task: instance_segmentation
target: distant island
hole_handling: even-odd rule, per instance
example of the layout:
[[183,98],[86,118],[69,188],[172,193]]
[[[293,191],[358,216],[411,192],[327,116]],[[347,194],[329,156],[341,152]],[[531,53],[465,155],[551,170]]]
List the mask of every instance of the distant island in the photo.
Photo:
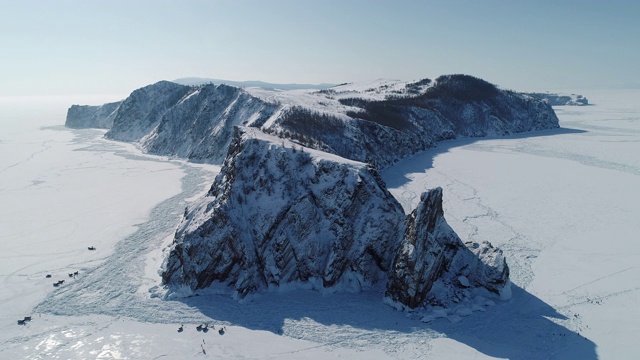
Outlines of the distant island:
[[546,101],[549,105],[554,106],[584,106],[589,105],[588,99],[582,95],[572,94],[541,93],[527,93],[527,95],[531,96],[537,99]]

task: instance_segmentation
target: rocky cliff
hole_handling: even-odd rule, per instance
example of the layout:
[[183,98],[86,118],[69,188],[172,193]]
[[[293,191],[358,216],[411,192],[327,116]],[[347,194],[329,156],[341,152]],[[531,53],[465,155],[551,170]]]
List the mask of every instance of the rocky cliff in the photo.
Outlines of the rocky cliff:
[[113,125],[110,130],[105,136],[110,139],[122,141],[137,141],[148,135],[158,126],[166,112],[177,104],[192,90],[190,87],[181,85],[166,81],[159,82],[139,89],[132,92],[130,96],[122,102],[113,121]]
[[122,102],[114,102],[112,103],[108,103],[101,106],[75,105],[71,106],[68,110],[66,119],[65,126],[72,128],[96,128],[109,129],[113,126],[113,122],[119,107]]
[[234,125],[249,125],[258,126],[263,123],[275,112],[276,106],[262,101],[235,87],[209,84],[191,89],[187,95],[164,113],[156,127],[140,140],[142,147],[151,153],[163,155],[170,155],[185,158],[198,162],[222,162],[233,135]]
[[[187,210],[163,265],[162,278],[170,293],[208,289],[233,293],[242,298],[251,293],[284,287],[301,287],[329,291],[372,289],[385,293],[387,302],[410,308],[469,296],[469,288],[478,288],[504,296],[509,290],[508,268],[501,251],[488,244],[463,243],[448,226],[442,212],[442,192],[438,188],[424,194],[417,209],[407,216],[397,201],[390,194],[374,168],[387,166],[449,138],[474,136],[501,135],[558,127],[558,119],[548,103],[527,95],[501,90],[486,81],[465,75],[451,75],[411,82],[387,81],[340,85],[330,89],[277,91],[254,88],[244,89],[223,85],[185,86],[164,81],[135,91],[107,116],[114,120],[107,138],[136,142],[146,151],[157,154],[178,156],[201,162],[225,162],[208,194]],[[89,123],[98,109],[73,107],[70,123]]]
[[[442,188],[437,188],[422,194],[420,204],[408,217],[402,241],[394,259],[393,266],[390,271],[386,295],[393,301],[413,309],[427,302],[439,304],[446,303],[447,299],[464,297],[463,289],[471,287],[481,287],[501,296],[508,293],[509,270],[502,251],[485,242],[481,244],[470,242],[463,243],[446,222],[442,208]],[[437,293],[429,293],[436,282],[440,282]]]
[[[226,154],[233,127],[237,125],[259,128],[268,133],[294,141],[301,145],[384,168],[402,159],[433,146],[439,141],[452,138],[510,134],[558,127],[558,119],[548,103],[530,96],[500,89],[486,81],[465,75],[446,75],[433,80],[426,79],[415,82],[406,82],[381,80],[368,83],[342,85],[322,90],[296,90],[282,91],[253,88],[244,89],[223,85],[186,86],[164,81],[134,91],[116,111],[111,130],[105,135],[109,138],[124,141],[136,141],[149,153],[183,157],[200,162],[221,162]],[[85,113],[71,109],[67,124],[78,123]]]
[[[238,128],[221,171],[207,195],[188,211],[179,227],[163,267],[162,281],[174,290],[186,286],[193,290],[209,288],[232,292],[241,298],[250,293],[283,286],[296,286],[327,291],[374,289],[385,292],[393,301],[412,308],[424,305],[433,282],[457,276],[467,276],[471,282],[465,286],[483,287],[497,293],[508,284],[508,268],[500,252],[489,245],[463,244],[447,225],[442,212],[441,190],[436,189],[424,196],[419,208],[407,218],[399,204],[387,190],[374,168],[368,165],[299,146],[295,143],[265,134],[256,129]],[[460,283],[446,282],[449,289],[460,287]],[[473,252],[474,247],[483,249]]]
[[215,283],[230,287],[242,297],[253,291],[291,283],[303,283],[314,288],[349,287],[373,287],[384,283],[386,271],[390,268],[392,258],[387,256],[397,248],[399,229],[405,218],[402,208],[389,192],[375,171],[364,164],[301,147],[294,143],[264,134],[255,129],[245,128],[238,130],[230,148],[228,156],[208,195],[186,214],[176,233],[176,237],[162,275],[164,282],[171,285],[186,284],[194,290],[208,287]]

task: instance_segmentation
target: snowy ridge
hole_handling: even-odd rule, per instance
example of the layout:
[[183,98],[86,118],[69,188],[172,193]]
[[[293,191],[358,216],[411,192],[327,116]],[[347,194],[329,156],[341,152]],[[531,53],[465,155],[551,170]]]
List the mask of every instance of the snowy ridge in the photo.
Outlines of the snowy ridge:
[[156,128],[161,121],[165,113],[184,98],[192,89],[192,88],[165,81],[161,81],[155,84],[150,85],[134,91],[128,98],[123,101],[114,120],[113,126],[105,136],[110,139],[129,142],[138,141],[147,135]]
[[275,106],[261,101],[244,92],[237,88],[224,85],[205,85],[197,88],[189,88],[190,92],[174,106],[167,110],[163,115],[158,124],[150,133],[140,140],[141,147],[150,153],[176,156],[189,159],[197,162],[215,162],[220,163],[223,159],[233,135],[233,127],[237,125],[251,125],[264,123],[268,117],[274,112]]
[[[500,251],[487,244],[463,243],[447,225],[442,213],[442,191],[435,189],[424,195],[419,210],[420,216],[410,215],[408,222],[401,206],[389,192],[374,168],[368,165],[299,146],[292,142],[264,134],[256,129],[237,128],[228,156],[209,193],[185,214],[163,268],[163,282],[169,286],[169,298],[196,290],[210,288],[233,293],[241,299],[253,292],[292,286],[327,291],[359,291],[363,289],[384,290],[391,299],[412,309],[426,305],[428,292],[435,281],[444,281],[440,295],[435,295],[441,302],[448,302],[462,285],[449,281],[450,277],[466,276],[472,281],[463,286],[481,287],[498,294],[508,287],[508,268]],[[412,253],[406,250],[418,243],[424,250],[417,251],[420,261],[406,258]],[[426,262],[433,266],[415,266]],[[422,287],[416,295],[415,286]],[[407,273],[414,281],[408,282]]]
[[[253,87],[243,89],[225,85],[206,85],[191,87],[163,81],[135,91],[123,103],[116,113],[113,126],[106,136],[116,140],[138,142],[142,149],[153,154],[176,156],[199,162],[221,162],[226,154],[234,125],[255,127],[274,135],[292,140],[302,145],[385,168],[403,159],[434,146],[443,139],[510,134],[558,127],[558,119],[548,103],[534,97],[500,89],[486,81],[465,75],[446,75],[433,80],[427,79],[411,82],[381,79],[368,82],[345,84],[326,89],[300,89],[283,91]],[[91,124],[90,119],[80,120],[85,115],[76,111],[68,123],[79,122]]]
[[501,136],[510,134],[558,127],[558,120],[552,108],[544,101],[510,91],[501,90],[486,81],[465,75],[445,75],[434,80],[426,79],[415,82],[401,82],[384,79],[360,84],[349,84],[318,91],[280,92],[268,98],[264,90],[256,90],[253,94],[266,100],[270,99],[290,106],[282,116],[263,127],[264,131],[295,140],[301,144],[385,168],[405,158],[436,145],[438,141],[460,137],[481,137],[491,135]]

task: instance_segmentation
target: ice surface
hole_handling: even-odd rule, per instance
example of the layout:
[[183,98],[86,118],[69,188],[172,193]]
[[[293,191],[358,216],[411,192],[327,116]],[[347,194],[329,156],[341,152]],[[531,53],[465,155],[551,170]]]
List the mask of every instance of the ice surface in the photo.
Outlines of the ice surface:
[[[134,147],[99,139],[102,131],[53,128],[38,129],[40,125],[62,124],[64,117],[42,118],[29,101],[0,102],[0,271],[0,358],[192,358],[204,356],[235,358],[294,358],[311,359],[344,358],[381,359],[389,358],[631,359],[640,353],[639,297],[640,227],[640,110],[637,92],[578,92],[588,97],[595,106],[556,108],[563,129],[496,139],[474,139],[446,142],[382,173],[391,191],[408,210],[417,204],[415,196],[428,188],[443,186],[445,217],[462,239],[488,240],[505,251],[512,272],[513,296],[508,302],[492,301],[475,294],[456,308],[404,315],[381,303],[379,293],[324,295],[307,291],[259,296],[243,304],[223,296],[185,298],[178,301],[164,301],[152,296],[163,253],[188,200],[208,189],[215,169],[140,154]],[[197,332],[194,326],[203,323],[228,326],[225,334]],[[21,327],[16,320],[32,314],[34,320]],[[60,288],[51,287],[52,281],[64,278],[68,281]],[[66,277],[73,270],[79,270],[78,278]],[[86,250],[87,245],[96,245],[96,252]],[[184,322],[184,333],[175,331]]]

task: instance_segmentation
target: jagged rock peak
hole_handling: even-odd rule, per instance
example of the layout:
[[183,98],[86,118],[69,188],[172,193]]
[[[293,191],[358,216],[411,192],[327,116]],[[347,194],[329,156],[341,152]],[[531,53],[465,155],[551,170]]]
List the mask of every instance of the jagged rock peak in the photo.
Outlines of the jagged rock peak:
[[[298,287],[329,291],[372,289],[385,292],[390,300],[411,309],[456,292],[462,286],[451,279],[465,275],[466,287],[483,287],[498,294],[508,285],[508,268],[501,252],[487,244],[462,243],[445,221],[442,208],[442,191],[438,188],[423,194],[420,205],[408,216],[387,190],[374,168],[369,165],[299,146],[295,143],[265,134],[256,129],[237,127],[224,164],[208,194],[185,213],[163,267],[163,282],[169,286],[169,294],[187,289],[194,290],[207,288],[234,292],[240,299],[252,292],[281,287]],[[437,281],[441,284],[436,295],[429,291]]]
[[170,286],[185,284],[193,290],[209,287],[222,287],[233,290],[241,298],[254,291],[291,284],[308,288],[341,290],[345,289],[376,288],[383,289],[394,251],[399,241],[398,235],[404,220],[403,209],[386,188],[374,169],[367,165],[303,147],[283,139],[267,135],[256,129],[237,127],[225,162],[208,195],[189,211],[180,225],[163,270],[163,281]]
[[[386,295],[393,302],[399,303],[410,308],[415,308],[423,305],[427,302],[445,303],[447,298],[454,296],[461,297],[459,293],[462,289],[470,287],[482,287],[503,297],[509,297],[509,270],[502,252],[487,242],[480,244],[472,242],[463,243],[445,221],[442,205],[442,188],[436,188],[422,194],[418,207],[409,215],[403,239],[390,272]],[[442,286],[438,286],[438,292],[431,294],[430,292],[436,282],[440,282]]]

